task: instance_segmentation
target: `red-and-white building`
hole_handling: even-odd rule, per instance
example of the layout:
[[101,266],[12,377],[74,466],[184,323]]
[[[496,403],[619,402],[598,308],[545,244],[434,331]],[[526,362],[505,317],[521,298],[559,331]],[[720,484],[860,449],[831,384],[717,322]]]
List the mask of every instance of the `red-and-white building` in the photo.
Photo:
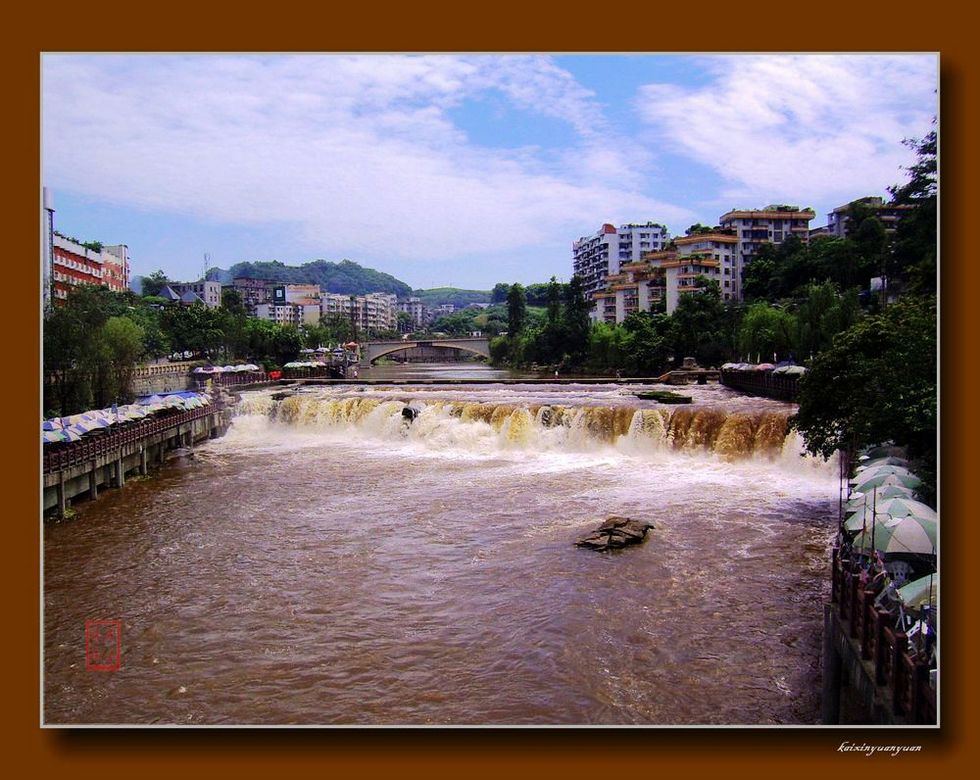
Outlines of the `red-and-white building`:
[[78,285],[104,285],[102,254],[86,247],[58,234],[53,235],[51,280],[53,285],[53,297],[55,302],[65,300],[68,296],[69,290]]
[[102,251],[103,281],[112,291],[123,292],[129,288],[129,263],[128,246],[124,244],[105,246]]

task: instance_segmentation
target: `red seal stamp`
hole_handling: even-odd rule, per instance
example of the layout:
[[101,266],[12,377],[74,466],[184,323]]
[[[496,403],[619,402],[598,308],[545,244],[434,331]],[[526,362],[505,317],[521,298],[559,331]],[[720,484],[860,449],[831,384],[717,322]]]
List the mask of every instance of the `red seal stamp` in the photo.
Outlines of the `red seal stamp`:
[[120,670],[122,624],[121,620],[87,620],[85,626],[86,671],[116,671]]

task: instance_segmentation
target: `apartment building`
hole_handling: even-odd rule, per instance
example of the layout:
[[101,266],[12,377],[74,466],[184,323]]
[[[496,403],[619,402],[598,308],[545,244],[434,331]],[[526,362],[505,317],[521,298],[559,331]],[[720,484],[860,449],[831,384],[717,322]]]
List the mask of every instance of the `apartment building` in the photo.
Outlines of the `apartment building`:
[[190,305],[196,303],[201,303],[210,308],[220,307],[222,286],[220,282],[200,279],[194,282],[170,282],[169,287],[179,295],[182,303]]
[[721,228],[726,231],[731,231],[738,238],[736,266],[734,270],[735,300],[741,299],[741,290],[743,270],[752,260],[761,245],[767,243],[778,245],[791,236],[797,236],[804,244],[809,242],[809,222],[816,216],[814,211],[793,206],[772,204],[758,210],[732,210],[721,216],[719,220]]
[[274,303],[255,304],[255,318],[266,320],[282,325],[298,326],[303,325],[318,325],[320,317],[320,307],[319,303],[314,304]]
[[103,273],[102,254],[54,232],[52,239],[51,271],[52,293],[55,302],[65,300],[72,287],[85,284],[102,286],[103,282]]
[[414,328],[423,328],[427,323],[427,308],[420,298],[416,297],[410,297],[406,300],[398,301],[397,306],[398,312],[406,312],[411,318],[411,323]]
[[867,196],[838,207],[828,214],[828,224],[825,231],[830,235],[842,238],[848,236],[850,231],[850,221],[849,212],[852,206],[863,207],[872,212],[883,224],[886,234],[890,236],[895,233],[898,222],[915,207],[909,204],[902,204],[886,203],[882,197],[876,196]]
[[665,226],[653,222],[623,224],[618,227],[609,223],[604,223],[594,235],[581,237],[572,244],[573,264],[573,273],[580,276],[586,296],[606,289],[608,277],[618,275],[623,264],[641,261],[644,254],[663,250],[669,239],[669,234]]
[[328,293],[322,293],[320,297],[321,315],[326,316],[341,316],[351,319],[360,334],[371,331],[394,330],[397,326],[397,295],[382,293],[372,293],[359,296]]
[[694,269],[701,268],[705,276],[718,280],[722,299],[726,302],[741,299],[740,275],[737,271],[738,267],[738,251],[739,238],[732,232],[714,231],[709,233],[701,233],[674,239],[678,261],[685,261],[678,268],[682,267],[686,264],[691,270],[686,271],[676,270],[676,283],[671,282],[672,275],[668,274],[667,288],[668,292],[667,303],[669,312],[676,308],[677,297],[689,288],[700,271]]
[[648,260],[643,260],[621,264],[620,273],[607,276],[607,287],[592,294],[592,300],[596,303],[590,315],[593,320],[610,324],[621,323],[632,313],[651,310],[653,304],[664,301],[664,273]]
[[235,277],[230,285],[224,286],[239,293],[243,304],[250,313],[254,315],[256,305],[272,302],[273,290],[277,283],[273,280],[257,279],[245,277]]

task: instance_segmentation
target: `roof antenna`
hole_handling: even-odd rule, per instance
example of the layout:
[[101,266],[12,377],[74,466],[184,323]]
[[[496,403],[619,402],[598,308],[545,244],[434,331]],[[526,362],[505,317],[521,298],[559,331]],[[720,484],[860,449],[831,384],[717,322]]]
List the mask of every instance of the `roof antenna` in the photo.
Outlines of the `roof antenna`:
[[204,254],[204,271],[203,275],[202,280],[206,281],[208,277],[208,273],[210,265],[210,255],[207,251]]

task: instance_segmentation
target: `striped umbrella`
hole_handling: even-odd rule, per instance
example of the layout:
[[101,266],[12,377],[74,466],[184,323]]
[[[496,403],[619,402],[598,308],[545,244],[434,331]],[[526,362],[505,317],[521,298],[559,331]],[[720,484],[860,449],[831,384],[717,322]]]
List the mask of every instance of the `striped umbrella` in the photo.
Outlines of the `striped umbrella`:
[[900,485],[892,485],[879,488],[873,488],[865,492],[852,492],[845,507],[848,512],[862,510],[867,506],[869,507],[877,501],[893,498],[914,498],[914,490]]
[[938,522],[938,515],[933,509],[924,503],[909,499],[895,498],[876,502],[873,508],[871,502],[862,510],[856,512],[845,521],[844,525],[847,530],[858,531],[871,526],[872,522],[880,523],[884,521],[906,517],[912,517],[930,520]]
[[68,440],[63,431],[59,430],[42,430],[42,444],[61,442]]
[[938,600],[939,584],[939,574],[932,574],[909,582],[897,589],[896,594],[907,608],[918,608],[929,603],[934,609]]
[[858,492],[865,493],[869,493],[874,489],[889,486],[902,486],[911,489],[917,488],[923,481],[914,475],[896,474],[878,474],[865,477],[861,477],[861,481],[853,482],[853,489]]
[[891,519],[884,522],[876,522],[857,535],[853,543],[856,549],[867,551],[876,550],[884,554],[899,553],[935,554],[938,522],[927,518],[905,517]]

